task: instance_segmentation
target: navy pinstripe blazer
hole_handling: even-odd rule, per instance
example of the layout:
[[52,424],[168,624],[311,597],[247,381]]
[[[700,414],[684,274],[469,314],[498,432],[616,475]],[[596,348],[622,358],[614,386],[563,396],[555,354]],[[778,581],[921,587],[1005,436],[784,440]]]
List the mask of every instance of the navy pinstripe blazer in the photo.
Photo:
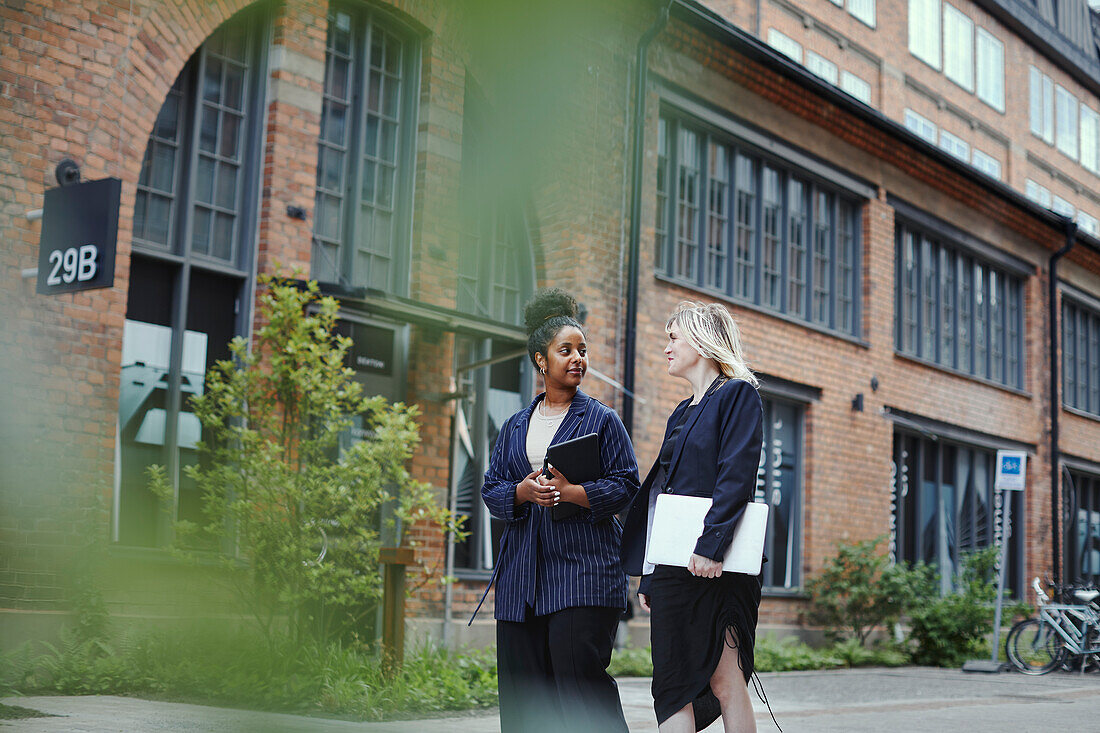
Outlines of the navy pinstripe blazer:
[[[722,559],[732,540],[732,533],[748,502],[753,499],[762,444],[763,420],[762,403],[756,388],[741,379],[732,379],[705,394],[681,431],[673,450],[666,486],[653,486],[659,467],[656,460],[627,515],[622,550],[623,567],[631,575],[641,575],[648,527],[648,500],[651,492],[664,489],[668,493],[712,497],[712,505],[704,520],[704,529],[696,544],[694,553],[713,559]],[[679,404],[667,421],[665,440],[690,402],[689,398]]]
[[526,440],[531,413],[544,395],[539,395],[529,406],[510,417],[501,428],[495,443],[481,493],[490,513],[506,522],[494,577],[496,584],[495,619],[523,622],[528,605],[537,616],[572,607],[597,606],[626,608],[627,579],[620,563],[621,525],[614,515],[629,505],[640,486],[634,451],[621,420],[612,409],[578,390],[566,415],[553,438],[552,444],[593,432],[599,434],[603,478],[583,485],[591,507],[563,520],[553,521],[549,510],[532,502],[514,505],[516,485],[531,472],[526,452]]

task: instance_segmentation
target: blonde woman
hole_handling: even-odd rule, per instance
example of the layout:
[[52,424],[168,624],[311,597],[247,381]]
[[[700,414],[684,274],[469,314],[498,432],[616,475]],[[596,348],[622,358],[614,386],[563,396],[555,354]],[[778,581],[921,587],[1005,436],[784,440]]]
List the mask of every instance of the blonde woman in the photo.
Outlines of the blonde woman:
[[[747,688],[754,666],[753,650],[761,586],[761,577],[722,571],[722,560],[731,542],[733,530],[753,495],[762,442],[762,404],[756,388],[758,382],[744,360],[738,326],[722,305],[682,302],[667,321],[667,372],[690,383],[693,394],[678,405],[668,420],[663,446],[628,514],[623,540],[623,565],[628,574],[642,577],[639,592],[640,605],[651,612],[651,638],[654,674],[652,688],[656,715],[661,733],[701,731],[721,715],[726,733],[756,731],[755,720]],[[644,554],[656,498],[662,492],[713,498],[688,567],[646,566]]]

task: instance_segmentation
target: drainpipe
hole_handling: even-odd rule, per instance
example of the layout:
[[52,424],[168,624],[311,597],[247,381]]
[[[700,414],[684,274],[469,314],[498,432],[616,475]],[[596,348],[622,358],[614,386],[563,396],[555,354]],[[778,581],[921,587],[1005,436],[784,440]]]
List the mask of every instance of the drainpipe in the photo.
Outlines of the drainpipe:
[[1059,400],[1059,379],[1061,372],[1058,360],[1059,336],[1057,302],[1057,262],[1070,251],[1076,242],[1077,224],[1066,216],[1064,223],[1066,240],[1064,245],[1050,256],[1048,267],[1048,321],[1050,325],[1050,399],[1051,421],[1050,444],[1052,535],[1053,581],[1059,585],[1063,584],[1060,551],[1060,515],[1059,501],[1061,493],[1060,473],[1059,420],[1061,406]]
[[641,37],[636,50],[634,114],[633,119],[631,189],[626,305],[623,378],[624,394],[622,417],[627,432],[632,435],[634,405],[637,313],[639,266],[641,198],[644,151],[644,134],[646,93],[648,65],[648,48],[667,23],[671,5],[674,0],[670,1],[661,9],[654,23]]

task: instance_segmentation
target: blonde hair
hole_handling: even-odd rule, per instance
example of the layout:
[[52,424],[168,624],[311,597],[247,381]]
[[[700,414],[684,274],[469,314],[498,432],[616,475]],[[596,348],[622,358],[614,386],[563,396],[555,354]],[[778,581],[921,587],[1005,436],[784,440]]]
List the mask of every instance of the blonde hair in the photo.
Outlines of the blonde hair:
[[677,328],[690,345],[705,357],[715,361],[721,373],[727,377],[741,379],[757,387],[759,382],[745,361],[739,328],[726,308],[718,303],[707,304],[690,301],[681,301],[673,312],[666,325],[666,332],[671,332],[673,328]]

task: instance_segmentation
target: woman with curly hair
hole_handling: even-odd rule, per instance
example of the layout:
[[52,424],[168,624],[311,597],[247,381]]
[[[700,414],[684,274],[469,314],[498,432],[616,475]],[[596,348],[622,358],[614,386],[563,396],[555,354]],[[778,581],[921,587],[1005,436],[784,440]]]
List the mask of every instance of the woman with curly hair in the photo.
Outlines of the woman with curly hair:
[[[615,681],[606,673],[620,616],[626,604],[627,582],[620,560],[621,527],[615,515],[630,503],[639,487],[636,460],[623,424],[615,412],[579,389],[589,365],[585,331],[577,319],[577,300],[560,289],[540,291],[525,307],[529,357],[544,379],[545,391],[504,423],[493,447],[481,494],[491,514],[506,523],[495,573],[495,608],[501,729],[506,733],[533,731],[627,731]],[[548,446],[591,433],[599,434],[601,478],[576,485],[551,466],[549,478],[542,473]],[[551,508],[568,502],[576,512],[565,518],[554,519]]]

